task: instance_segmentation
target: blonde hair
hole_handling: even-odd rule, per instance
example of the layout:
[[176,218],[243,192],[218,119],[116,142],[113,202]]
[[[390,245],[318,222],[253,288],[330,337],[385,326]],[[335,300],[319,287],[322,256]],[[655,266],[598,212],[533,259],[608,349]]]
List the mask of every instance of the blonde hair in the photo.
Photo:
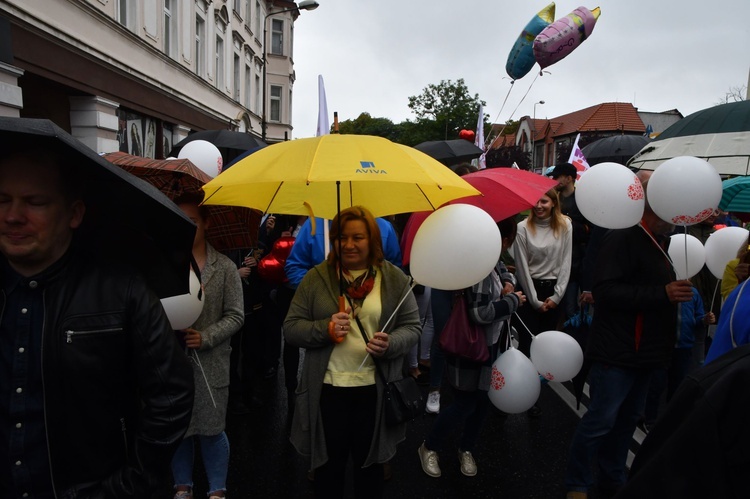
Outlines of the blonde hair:
[[[561,233],[567,232],[567,225],[565,220],[566,216],[560,211],[560,200],[558,192],[555,188],[552,188],[543,195],[547,197],[552,201],[552,205],[550,221],[550,226],[553,232],[554,237],[558,238]],[[527,218],[527,229],[533,234],[536,232],[536,217],[532,208],[531,214]]]

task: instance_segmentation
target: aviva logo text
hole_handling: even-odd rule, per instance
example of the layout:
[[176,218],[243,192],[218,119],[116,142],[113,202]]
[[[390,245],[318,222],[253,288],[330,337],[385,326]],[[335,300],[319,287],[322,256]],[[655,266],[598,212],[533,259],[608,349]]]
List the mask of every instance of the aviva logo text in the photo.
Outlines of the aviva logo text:
[[387,174],[387,171],[383,169],[376,169],[374,162],[366,161],[360,161],[360,168],[356,169],[355,173],[370,174]]

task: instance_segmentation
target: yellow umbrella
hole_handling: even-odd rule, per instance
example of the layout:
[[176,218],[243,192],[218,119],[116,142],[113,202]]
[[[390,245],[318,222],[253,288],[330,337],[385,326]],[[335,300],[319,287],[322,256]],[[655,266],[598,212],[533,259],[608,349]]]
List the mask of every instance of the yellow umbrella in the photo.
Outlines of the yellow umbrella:
[[[341,209],[357,205],[365,206],[376,216],[432,210],[453,199],[480,194],[476,189],[438,161],[415,149],[377,136],[333,134],[278,143],[261,149],[241,160],[202,187],[206,194],[204,204],[234,205],[259,209],[268,213],[294,214],[333,218]],[[340,193],[340,204],[336,200]]]

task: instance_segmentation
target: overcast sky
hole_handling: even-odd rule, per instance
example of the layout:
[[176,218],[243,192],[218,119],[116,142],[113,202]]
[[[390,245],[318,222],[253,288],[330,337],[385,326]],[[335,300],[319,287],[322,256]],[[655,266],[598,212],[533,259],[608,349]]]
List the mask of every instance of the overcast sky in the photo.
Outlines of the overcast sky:
[[[319,9],[302,12],[295,24],[294,57],[296,76],[293,107],[294,138],[315,136],[318,111],[318,74],[324,78],[330,122],[336,110],[340,121],[356,118],[362,111],[398,122],[415,118],[408,107],[408,97],[421,94],[426,85],[463,78],[470,93],[487,102],[484,110],[492,123],[533,115],[534,102],[545,100],[545,105],[536,105],[536,118],[551,118],[604,102],[632,102],[640,111],[657,112],[676,109],[684,115],[715,105],[731,87],[747,86],[750,67],[750,0],[601,0],[597,3],[556,2],[555,20],[563,17],[582,5],[590,9],[600,6],[602,12],[591,36],[567,57],[546,69],[551,73],[535,79],[539,66],[513,84],[504,69],[511,47],[529,20],[550,2],[517,0],[319,0]],[[464,126],[474,130],[477,121]]]

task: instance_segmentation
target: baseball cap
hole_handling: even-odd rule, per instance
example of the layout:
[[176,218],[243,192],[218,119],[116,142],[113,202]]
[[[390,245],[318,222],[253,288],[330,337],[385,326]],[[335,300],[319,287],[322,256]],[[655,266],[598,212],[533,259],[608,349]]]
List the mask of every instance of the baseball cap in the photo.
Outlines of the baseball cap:
[[560,176],[565,175],[570,176],[574,178],[577,176],[577,169],[572,164],[568,163],[562,163],[557,165],[556,165],[550,175],[551,178],[555,179]]

